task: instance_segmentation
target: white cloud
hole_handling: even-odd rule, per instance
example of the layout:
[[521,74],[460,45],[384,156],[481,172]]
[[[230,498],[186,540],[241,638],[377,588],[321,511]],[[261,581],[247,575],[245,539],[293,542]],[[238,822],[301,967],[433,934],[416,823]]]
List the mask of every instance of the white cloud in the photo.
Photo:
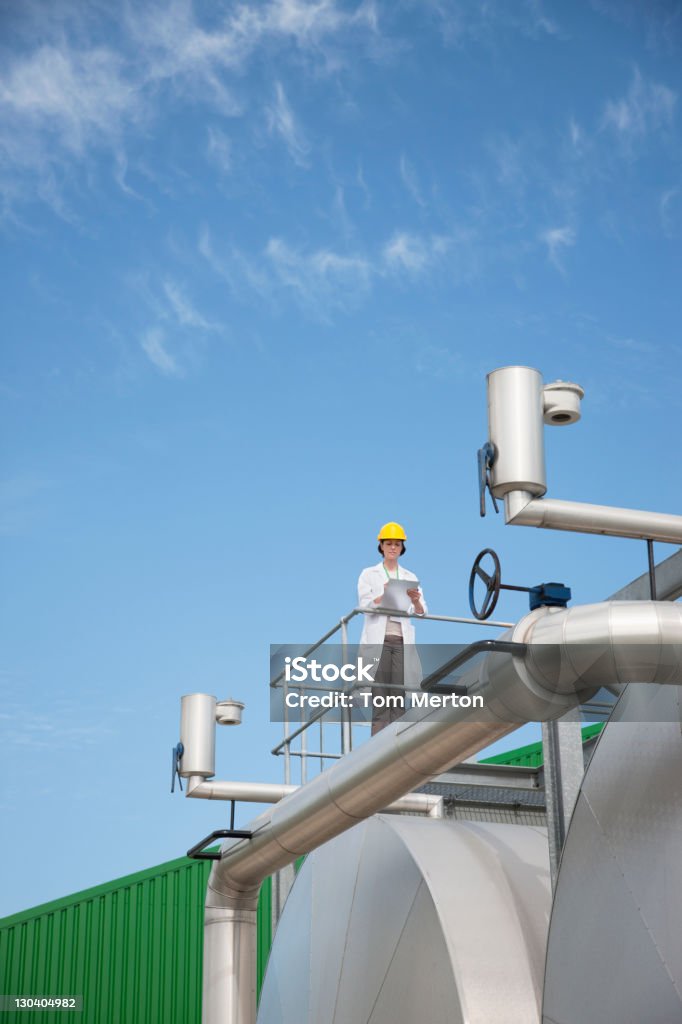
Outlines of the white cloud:
[[165,333],[161,328],[155,327],[145,331],[140,340],[141,347],[154,366],[165,376],[183,376],[183,372],[175,359],[165,347]]
[[243,298],[247,292],[244,286],[266,300],[272,297],[272,281],[268,274],[257,266],[238,249],[232,246],[217,252],[209,229],[205,224],[200,231],[198,251],[217,275],[225,281],[234,297]]
[[562,251],[567,248],[576,244],[576,235],[574,229],[568,226],[549,229],[543,232],[540,237],[547,247],[549,261],[562,273],[566,272],[565,271],[561,258]]
[[299,125],[287,98],[281,82],[276,82],[275,87],[275,97],[273,103],[266,107],[268,127],[271,135],[280,137],[285,144],[292,159],[299,166],[303,167],[307,166],[307,157],[310,148]]
[[127,179],[128,167],[128,161],[124,152],[119,149],[115,154],[115,164],[114,177],[121,190],[127,195],[138,200],[142,199],[138,192],[133,189],[128,183]]
[[230,138],[220,128],[209,127],[208,131],[207,154],[210,160],[224,173],[229,173],[232,169],[232,146]]
[[659,214],[664,233],[670,237],[674,234],[675,218],[674,214],[675,212],[676,200],[680,192],[680,188],[674,187],[663,192],[659,201]]
[[442,236],[432,236],[425,238],[406,232],[396,232],[383,248],[382,255],[383,262],[388,271],[395,272],[406,272],[410,274],[419,274],[445,253],[449,244],[448,239]]
[[625,145],[629,146],[636,140],[652,132],[670,125],[673,119],[677,100],[677,94],[664,84],[645,79],[637,67],[635,68],[632,81],[626,95],[620,99],[607,101],[602,118],[602,128],[614,131]]
[[[369,41],[376,33],[376,13],[371,2],[349,9],[334,0],[275,0],[262,4],[241,3],[213,11],[209,26],[200,20],[190,0],[155,0],[125,5],[125,16],[112,22],[105,6],[67,5],[58,14],[41,15],[39,5],[28,1],[14,20],[18,25],[14,54],[0,71],[0,187],[6,207],[36,194],[35,179],[51,181],[51,190],[42,188],[56,209],[60,185],[54,169],[68,169],[97,153],[114,157],[115,177],[125,194],[136,195],[125,180],[126,150],[133,132],[157,119],[170,92],[232,117],[244,114],[241,74],[260,47],[275,43],[317,62],[316,70],[339,66],[341,49],[359,37]],[[297,163],[304,163],[308,148],[279,83],[271,110],[272,131],[284,140]],[[229,170],[229,150],[226,137],[215,132],[209,139],[207,155]],[[330,47],[338,48],[332,58]]]
[[490,146],[497,168],[497,179],[500,184],[515,190],[520,191],[526,187],[527,176],[524,164],[524,152],[521,143],[514,141],[504,134],[491,142]]
[[324,318],[330,307],[347,308],[356,304],[357,298],[368,290],[371,284],[372,268],[367,259],[357,255],[345,256],[328,249],[320,249],[310,253],[305,253],[290,246],[280,238],[273,238],[268,241],[265,252],[276,281],[291,291],[302,306]]
[[569,121],[569,134],[572,148],[577,151],[581,151],[584,141],[584,135],[581,127],[575,119],[572,116]]
[[163,290],[171,310],[180,326],[208,330],[219,330],[219,325],[210,322],[195,308],[185,294],[181,286],[172,280],[165,280],[163,284]]
[[478,0],[468,3],[455,3],[450,0],[411,0],[413,7],[429,10],[438,23],[444,40],[448,44],[461,46],[470,40],[477,44],[486,43],[501,30],[520,33],[535,40],[548,36],[563,36],[559,24],[545,13],[541,0],[526,0],[514,4],[492,3],[487,0]]
[[[171,377],[185,377],[187,365],[196,365],[207,336],[211,331],[223,333],[225,329],[222,324],[210,321],[195,305],[188,296],[183,285],[169,277],[159,281],[151,281],[147,273],[130,276],[129,283],[146,307],[146,316],[153,318],[152,323],[140,336],[140,346],[152,363],[163,375]],[[180,353],[182,358],[178,358],[176,353]]]
[[[32,145],[37,147],[48,142],[55,143],[75,156],[81,156],[92,140],[118,136],[126,119],[134,113],[136,105],[135,96],[126,80],[121,57],[109,49],[100,47],[78,52],[65,43],[60,48],[44,45],[24,59],[15,59],[5,76],[0,81],[0,108],[9,121],[33,132]],[[17,138],[15,147],[10,146],[10,154],[20,159],[25,155],[30,155],[30,147],[23,148],[24,143]]]
[[362,164],[359,162],[356,177],[356,182],[359,188],[362,192],[364,196],[364,209],[367,210],[372,206],[372,196],[364,177],[364,172]]
[[558,36],[562,34],[558,23],[551,18],[545,13],[541,0],[526,0],[526,6],[530,20],[526,24],[525,31],[533,36],[537,36],[543,34],[554,36]]
[[626,338],[618,338],[610,336],[608,340],[613,347],[626,351],[643,355],[649,357],[657,353],[659,347],[651,343],[628,337]]
[[[455,237],[396,232],[370,256],[362,252],[341,252],[329,247],[306,249],[293,245],[278,236],[269,239],[259,259],[246,254],[233,245],[222,246],[218,252],[208,227],[203,227],[199,238],[198,250],[214,271],[227,282],[233,295],[242,300],[251,292],[273,303],[281,293],[287,293],[307,312],[325,321],[334,309],[347,310],[355,307],[370,292],[376,281],[397,277],[416,278],[445,258]],[[463,244],[469,239],[465,231],[459,236]]]
[[414,168],[403,153],[400,159],[400,172],[403,183],[405,187],[414,200],[419,206],[424,207],[425,203],[419,185],[418,177]]

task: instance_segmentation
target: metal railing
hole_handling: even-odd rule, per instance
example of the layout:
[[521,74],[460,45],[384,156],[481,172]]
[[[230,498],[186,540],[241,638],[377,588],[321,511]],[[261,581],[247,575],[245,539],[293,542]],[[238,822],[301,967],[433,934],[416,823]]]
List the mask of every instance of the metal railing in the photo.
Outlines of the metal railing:
[[[307,780],[309,759],[318,760],[320,771],[324,770],[324,762],[340,759],[353,748],[353,724],[350,711],[341,710],[341,722],[324,721],[332,710],[336,715],[340,709],[321,708],[290,732],[291,721],[286,698],[290,690],[301,692],[307,689],[324,690],[324,686],[317,682],[311,685],[288,682],[283,669],[270,683],[271,688],[281,687],[283,691],[283,738],[271,751],[272,755],[284,757],[284,784],[291,784],[292,757],[300,759],[300,780],[303,785]],[[483,621],[474,618],[428,614],[420,615],[376,606],[355,608],[341,619],[311,646],[300,654],[306,660],[340,631],[341,659],[346,663],[348,648],[348,623],[357,616],[368,614],[460,624],[510,629],[515,623],[487,619]],[[339,751],[325,750],[325,727],[340,726]],[[319,729],[319,749],[308,749],[308,730],[317,725]],[[359,689],[366,689],[366,684],[353,684],[344,692],[349,693]],[[402,689],[399,685],[382,684],[382,689]],[[368,726],[370,722],[355,722],[359,727]],[[299,749],[291,749],[295,741],[299,741]]]

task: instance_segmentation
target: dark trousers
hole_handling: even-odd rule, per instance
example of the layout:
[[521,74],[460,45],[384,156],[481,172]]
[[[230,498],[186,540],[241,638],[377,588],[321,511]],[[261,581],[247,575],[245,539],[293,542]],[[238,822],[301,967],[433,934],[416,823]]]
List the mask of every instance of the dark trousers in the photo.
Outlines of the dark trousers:
[[[401,705],[404,698],[404,650],[402,637],[394,637],[389,635],[385,637],[379,664],[374,678],[376,685],[372,689],[372,696],[373,700],[371,734],[373,736],[394,721],[403,716],[405,708]],[[386,698],[390,696],[399,697],[398,706],[393,706],[375,707],[375,698]]]

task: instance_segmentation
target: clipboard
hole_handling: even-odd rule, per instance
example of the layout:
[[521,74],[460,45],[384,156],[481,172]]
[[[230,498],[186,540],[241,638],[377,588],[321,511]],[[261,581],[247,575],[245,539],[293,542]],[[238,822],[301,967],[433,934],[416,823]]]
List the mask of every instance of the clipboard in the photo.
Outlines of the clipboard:
[[418,589],[420,584],[418,580],[389,579],[381,603],[381,607],[387,608],[398,611],[408,612],[413,600],[407,595],[407,590]]

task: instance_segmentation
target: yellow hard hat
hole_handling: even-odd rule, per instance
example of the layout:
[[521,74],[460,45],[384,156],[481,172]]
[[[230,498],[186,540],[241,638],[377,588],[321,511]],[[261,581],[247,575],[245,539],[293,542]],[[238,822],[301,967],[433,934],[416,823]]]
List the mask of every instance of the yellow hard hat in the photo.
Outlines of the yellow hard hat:
[[403,526],[396,522],[388,522],[381,527],[377,539],[378,541],[389,540],[397,540],[406,541],[406,536]]

